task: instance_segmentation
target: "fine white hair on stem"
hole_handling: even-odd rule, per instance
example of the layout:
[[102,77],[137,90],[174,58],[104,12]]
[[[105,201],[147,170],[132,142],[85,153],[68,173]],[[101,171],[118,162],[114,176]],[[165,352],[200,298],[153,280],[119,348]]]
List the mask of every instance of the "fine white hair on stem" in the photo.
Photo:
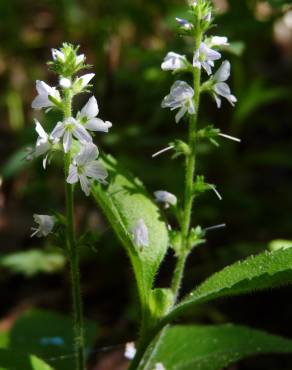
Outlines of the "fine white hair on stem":
[[227,226],[226,223],[222,223],[222,224],[215,225],[210,227],[205,228],[204,231],[207,232],[205,231],[210,231],[219,229],[224,228]]
[[241,139],[228,135],[221,133],[219,133],[219,136],[226,138],[233,141],[240,142],[241,142]]
[[212,189],[217,196],[219,200],[222,200],[222,196],[221,195],[218,191],[215,186],[211,186]]
[[172,146],[169,146],[157,152],[152,155],[152,158],[154,158],[165,152],[170,150],[174,148],[174,145],[170,145]]

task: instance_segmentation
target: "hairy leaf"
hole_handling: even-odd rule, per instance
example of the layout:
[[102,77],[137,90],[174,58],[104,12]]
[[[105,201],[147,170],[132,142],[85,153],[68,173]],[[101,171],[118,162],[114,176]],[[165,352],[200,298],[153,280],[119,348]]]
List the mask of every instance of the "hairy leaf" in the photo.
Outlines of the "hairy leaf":
[[[103,163],[109,172],[108,178],[109,182],[108,186],[98,184],[93,187],[92,194],[102,209],[124,247],[125,247],[133,266],[141,300],[143,305],[148,300],[156,273],[165,255],[168,244],[168,234],[166,225],[160,215],[159,209],[149,196],[141,182],[123,169],[112,157],[108,156],[103,159]],[[140,248],[135,245],[133,238],[132,231],[136,224],[142,218],[149,231],[149,246]]]
[[262,253],[256,256],[252,256],[243,261],[236,262],[236,263],[227,267],[211,276],[196,289],[180,302],[164,320],[166,323],[193,305],[212,300],[221,297],[232,296],[284,285],[292,282],[292,249],[282,250]]
[[273,353],[292,353],[292,340],[286,339],[257,330],[255,330],[245,327],[226,324],[228,325],[206,326],[175,326],[166,330],[164,335],[151,362],[147,368],[152,369],[156,363],[161,362],[167,370],[188,370],[192,369],[209,370],[219,370],[241,359],[254,355]]
[[18,353],[13,350],[4,349],[0,349],[0,370],[54,370],[50,366],[35,356],[27,354]]

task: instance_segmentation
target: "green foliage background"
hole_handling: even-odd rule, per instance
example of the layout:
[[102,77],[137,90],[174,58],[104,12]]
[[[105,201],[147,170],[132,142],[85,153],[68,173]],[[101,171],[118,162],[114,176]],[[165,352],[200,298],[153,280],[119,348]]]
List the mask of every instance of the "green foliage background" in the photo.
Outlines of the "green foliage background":
[[[55,76],[47,72],[45,64],[50,57],[50,47],[58,47],[64,40],[80,45],[95,73],[94,88],[100,107],[100,116],[114,123],[109,135],[98,135],[96,141],[104,150],[118,158],[121,163],[143,180],[150,192],[163,188],[181,196],[183,167],[179,159],[171,161],[168,154],[151,160],[151,155],[174,139],[186,134],[186,121],[176,125],[172,114],[160,108],[160,102],[167,93],[172,82],[172,76],[160,70],[161,61],[169,49],[186,54],[192,47],[176,34],[175,16],[185,16],[185,2],[176,0],[117,0],[113,1],[87,0],[14,0],[0,2],[0,99],[1,165],[2,183],[0,197],[1,257],[14,252],[42,248],[49,254],[59,252],[54,245],[43,245],[42,240],[31,240],[28,235],[33,213],[46,213],[51,209],[63,210],[63,181],[60,175],[61,167],[51,165],[45,173],[42,169],[40,161],[30,164],[23,161],[24,148],[32,144],[35,139],[31,102],[35,94],[34,80],[41,79],[56,85]],[[291,103],[292,29],[286,28],[286,36],[279,37],[279,28],[283,27],[284,1],[270,1],[272,8],[266,12],[262,1],[250,0],[229,0],[227,10],[219,14],[216,23],[215,34],[228,36],[234,43],[231,53],[225,54],[232,64],[232,87],[239,101],[234,111],[226,103],[219,112],[210,98],[204,98],[199,125],[215,124],[225,133],[240,137],[242,141],[241,145],[224,141],[219,149],[200,146],[199,174],[204,174],[208,182],[216,184],[224,199],[220,203],[211,192],[195,203],[194,222],[205,227],[226,221],[227,229],[210,233],[207,244],[196,251],[188,264],[185,289],[190,290],[213,272],[236,260],[264,250],[273,239],[292,239],[291,229],[292,147]],[[138,305],[133,275],[123,250],[94,204],[80,196],[78,200],[76,219],[80,230],[89,227],[94,235],[96,249],[84,247],[82,269],[83,291],[86,316],[97,321],[100,327],[97,346],[122,342],[135,337]],[[225,300],[212,305],[196,308],[183,320],[206,324],[220,324],[231,321],[291,337],[289,325],[291,318],[291,287],[280,290]],[[70,292],[65,269],[48,275],[38,273],[55,271],[51,265],[32,268],[26,274],[13,259],[13,268],[2,267],[0,277],[1,291],[0,324],[22,307],[40,307],[70,313]],[[291,369],[291,357],[272,357],[263,359],[243,361],[238,369]],[[169,253],[157,278],[163,288],[167,283],[174,264]],[[58,117],[51,114],[45,124],[51,128]],[[13,274],[14,270],[34,277],[27,278],[20,274]],[[79,108],[87,99],[85,95],[78,103]]]

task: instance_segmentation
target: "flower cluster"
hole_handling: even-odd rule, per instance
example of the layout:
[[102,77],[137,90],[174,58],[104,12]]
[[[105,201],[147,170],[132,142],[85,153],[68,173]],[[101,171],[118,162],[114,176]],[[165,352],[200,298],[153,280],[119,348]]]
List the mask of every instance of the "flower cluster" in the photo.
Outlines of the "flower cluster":
[[[107,174],[106,170],[98,159],[99,153],[97,146],[93,142],[93,136],[94,132],[102,132],[107,133],[112,125],[110,121],[105,121],[98,117],[99,109],[97,101],[95,97],[91,96],[87,102],[77,114],[73,116],[72,107],[72,102],[74,97],[81,93],[88,92],[89,84],[94,77],[94,73],[90,73],[77,77],[77,73],[81,70],[88,67],[85,63],[86,59],[84,54],[78,55],[78,49],[70,44],[64,43],[60,49],[52,49],[52,60],[49,64],[51,70],[57,73],[59,77],[59,82],[58,86],[51,86],[43,81],[36,81],[36,86],[37,94],[32,103],[32,108],[39,110],[43,109],[47,112],[53,109],[61,112],[64,118],[58,121],[52,131],[48,134],[39,121],[35,119],[35,129],[38,135],[34,149],[30,149],[27,159],[32,159],[43,155],[43,167],[45,168],[50,161],[55,151],[63,152],[65,158],[71,162],[68,165],[66,177],[67,183],[72,184],[80,183],[81,188],[86,195],[89,196],[92,183],[96,180],[102,183],[106,183]],[[38,216],[34,219],[41,226],[35,230],[34,235],[41,236],[45,236],[49,234],[52,223],[48,221],[50,216]]]
[[[191,10],[198,21],[196,25],[189,21],[181,18],[176,18],[180,28],[180,31],[187,35],[193,36],[199,26],[203,35],[199,41],[194,52],[192,63],[187,60],[186,56],[173,52],[169,52],[166,56],[161,66],[162,70],[166,71],[193,73],[195,69],[202,69],[206,72],[210,79],[205,84],[205,89],[212,95],[216,102],[218,108],[221,108],[221,97],[225,98],[233,105],[237,101],[236,97],[232,95],[229,87],[226,82],[230,75],[230,62],[224,61],[216,72],[212,77],[212,69],[214,68],[215,62],[221,58],[220,48],[229,46],[227,37],[217,36],[208,37],[204,36],[205,32],[210,26],[212,22],[212,15],[211,8],[208,1],[197,0],[190,5]],[[172,86],[169,94],[164,99],[162,103],[162,108],[169,108],[172,110],[179,109],[175,119],[178,123],[185,114],[193,115],[196,114],[196,108],[194,102],[194,89],[186,81],[176,80]]]

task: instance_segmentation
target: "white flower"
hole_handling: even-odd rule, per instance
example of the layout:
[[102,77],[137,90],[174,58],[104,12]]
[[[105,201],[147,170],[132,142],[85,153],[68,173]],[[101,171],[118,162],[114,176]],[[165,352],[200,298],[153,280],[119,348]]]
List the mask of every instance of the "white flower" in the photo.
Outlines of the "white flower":
[[69,168],[69,172],[66,182],[72,184],[80,182],[81,187],[84,192],[87,196],[90,194],[90,188],[94,180],[104,183],[107,176],[107,172],[100,162],[95,159],[98,157],[98,150],[96,146],[92,143],[85,145],[77,155],[75,156],[73,161]]
[[76,63],[77,65],[84,62],[85,60],[85,55],[83,54],[81,54],[77,56],[76,59]]
[[192,24],[186,20],[181,18],[176,17],[175,19],[184,30],[191,30],[193,28],[193,24]]
[[133,235],[134,242],[135,244],[138,248],[143,247],[141,248],[149,246],[149,240],[148,229],[143,219],[139,219],[136,223],[132,231]]
[[68,153],[71,147],[72,143],[73,136],[82,143],[92,143],[92,138],[83,125],[80,124],[77,120],[71,117],[62,122],[58,122],[51,134],[51,138],[54,140],[63,138],[63,142],[64,152]]
[[195,114],[195,108],[193,100],[194,91],[186,82],[182,81],[176,81],[171,88],[170,94],[165,97],[162,103],[162,108],[169,108],[173,110],[180,108],[180,109],[175,118],[178,123],[182,117],[188,112],[190,114]]
[[88,74],[87,74],[83,76],[79,77],[76,79],[76,83],[79,85],[80,83],[80,88],[83,89],[86,87],[95,75],[94,73],[90,73]]
[[51,140],[49,136],[45,131],[39,121],[35,119],[35,129],[39,136],[38,136],[35,148],[34,155],[37,157],[46,154],[46,155],[43,160],[43,166],[45,170],[47,162],[47,161],[49,153],[48,153],[51,149],[53,145],[57,143],[59,141],[58,139],[52,140]]
[[51,216],[45,215],[41,215],[35,214],[33,215],[34,221],[38,224],[38,228],[34,227],[31,228],[33,232],[31,235],[31,237],[35,236],[35,235],[39,237],[45,237],[51,233],[55,223],[55,218]]
[[218,108],[222,107],[221,106],[221,100],[220,96],[224,97],[225,98],[229,101],[232,106],[234,106],[234,103],[238,101],[237,100],[235,96],[231,94],[231,92],[230,87],[224,82],[229,78],[230,74],[230,72],[231,66],[229,61],[224,61],[213,77],[213,79],[215,83],[213,89],[213,95],[215,99]]
[[124,355],[128,360],[132,360],[135,356],[136,352],[136,350],[134,342],[129,342],[127,343],[126,343]]
[[152,370],[166,370],[166,369],[162,363],[156,363],[154,369]]
[[163,63],[161,65],[162,70],[166,71],[173,70],[173,71],[177,70],[181,70],[186,68],[187,64],[187,60],[185,56],[183,55],[178,54],[174,52],[169,52],[164,59]]
[[168,208],[170,204],[171,205],[175,206],[177,204],[177,200],[176,196],[169,192],[160,190],[161,191],[158,191],[154,192],[155,197],[157,202],[165,203],[166,208]]
[[219,36],[212,36],[208,43],[208,46],[212,47],[215,46],[227,46],[229,45],[227,37]]
[[71,80],[69,78],[61,77],[59,81],[60,86],[63,88],[70,88],[72,84]]
[[193,61],[193,67],[201,69],[201,67],[203,67],[209,76],[212,72],[212,69],[210,68],[214,66],[214,60],[217,60],[221,58],[221,54],[218,52],[210,48],[205,44],[207,43],[202,42],[199,48],[195,51]]
[[54,87],[49,86],[49,85],[42,81],[37,80],[36,83],[36,89],[38,93],[38,96],[34,99],[32,103],[32,107],[33,109],[37,109],[46,108],[54,106],[54,104],[49,98],[50,96],[57,100],[57,101],[61,101],[60,95],[58,90]]
[[85,105],[82,109],[77,115],[77,118],[81,124],[83,124],[85,128],[89,130],[94,131],[108,132],[109,128],[112,127],[112,123],[108,121],[104,121],[99,118],[95,117],[98,115],[99,111],[98,105],[95,97],[93,96],[92,96]]
[[52,55],[53,60],[56,61],[58,60],[62,62],[65,62],[65,56],[63,52],[57,49],[53,49],[55,48],[51,49]]

